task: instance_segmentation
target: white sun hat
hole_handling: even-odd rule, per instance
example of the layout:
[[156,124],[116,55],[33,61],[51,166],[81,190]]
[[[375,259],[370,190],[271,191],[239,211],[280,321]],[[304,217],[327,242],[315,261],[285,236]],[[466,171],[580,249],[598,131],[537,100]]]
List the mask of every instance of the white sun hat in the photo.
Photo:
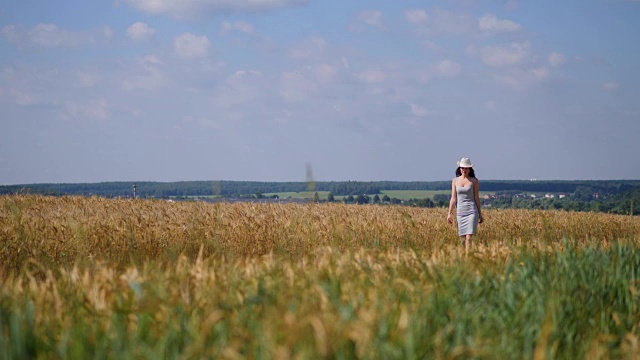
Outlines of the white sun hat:
[[466,167],[470,168],[474,166],[471,162],[472,161],[468,158],[463,157],[460,161],[457,162],[457,165],[460,167]]

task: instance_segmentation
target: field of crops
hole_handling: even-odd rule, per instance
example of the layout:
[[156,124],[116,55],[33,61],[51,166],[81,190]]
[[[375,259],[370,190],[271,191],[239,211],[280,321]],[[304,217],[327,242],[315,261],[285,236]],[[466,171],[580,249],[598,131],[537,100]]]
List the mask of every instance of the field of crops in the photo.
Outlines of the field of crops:
[[[381,199],[385,194],[391,198],[396,198],[401,200],[420,199],[429,198],[433,199],[434,195],[439,194],[450,195],[452,190],[383,190],[379,196]],[[316,192],[308,191],[306,192],[293,192],[269,193],[263,194],[266,196],[278,195],[280,199],[313,199]],[[321,200],[326,201],[328,197],[329,191],[317,191],[318,195]],[[345,196],[333,196],[336,200],[341,201]],[[493,194],[496,192],[487,192],[481,191],[480,196],[487,194]]]
[[394,206],[327,204],[279,204],[175,202],[73,197],[0,196],[0,359],[21,358],[227,358],[234,359],[347,358],[402,359],[429,358],[638,358],[640,347],[640,218],[596,213],[512,210],[487,210],[472,250],[466,254],[457,237],[455,227],[446,223],[446,209],[425,209]]

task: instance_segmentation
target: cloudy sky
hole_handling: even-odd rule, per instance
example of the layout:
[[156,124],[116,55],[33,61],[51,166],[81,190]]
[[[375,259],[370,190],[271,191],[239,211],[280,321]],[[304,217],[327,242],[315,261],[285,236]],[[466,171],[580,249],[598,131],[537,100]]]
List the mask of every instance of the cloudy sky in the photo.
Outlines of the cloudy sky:
[[640,1],[606,0],[420,0],[121,0],[85,1],[1,0],[0,5],[0,184],[120,181],[243,180],[274,181],[304,181],[308,163],[316,180],[366,180],[430,181],[450,179],[461,156],[472,158],[479,179],[640,179],[640,151]]

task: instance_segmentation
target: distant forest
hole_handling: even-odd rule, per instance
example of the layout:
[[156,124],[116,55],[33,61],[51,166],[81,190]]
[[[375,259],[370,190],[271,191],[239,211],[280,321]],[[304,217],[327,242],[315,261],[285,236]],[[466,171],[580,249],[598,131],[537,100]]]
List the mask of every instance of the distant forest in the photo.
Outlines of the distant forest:
[[[133,186],[136,185],[136,196],[144,198],[161,198],[195,196],[213,196],[230,197],[262,193],[300,192],[309,191],[328,191],[337,196],[377,195],[384,190],[449,190],[451,185],[450,181],[415,182],[383,181],[362,182],[358,181],[306,182],[263,182],[241,181],[200,181],[166,182],[125,181],[119,182],[48,184],[0,185],[0,194],[30,193],[59,196],[64,195],[74,195],[112,197],[133,197]],[[489,192],[508,191],[563,193],[572,194],[577,190],[587,188],[592,192],[604,196],[621,194],[640,186],[640,180],[565,181],[493,180],[481,180],[481,190]]]
[[[265,198],[263,194],[293,192],[316,192],[313,201],[320,202],[317,191],[329,191],[328,201],[336,201],[333,196],[342,196],[345,203],[362,204],[401,204],[407,206],[430,207],[446,207],[449,203],[449,194],[436,194],[431,198],[403,200],[378,195],[384,190],[450,190],[451,181],[417,182],[379,181],[371,182],[346,181],[332,182],[269,182],[221,181],[151,182],[135,182],[131,181],[75,184],[33,184],[0,186],[0,194],[39,194],[53,196],[73,195],[111,197],[133,197],[134,183],[137,197],[162,199],[175,198],[184,200],[188,197],[204,197],[213,196],[220,200],[227,201],[261,199]],[[576,211],[593,211],[620,214],[640,214],[640,180],[567,181],[483,180],[481,184],[481,190],[495,194],[482,200],[484,207],[501,208],[550,209]],[[531,196],[535,193],[545,196]]]

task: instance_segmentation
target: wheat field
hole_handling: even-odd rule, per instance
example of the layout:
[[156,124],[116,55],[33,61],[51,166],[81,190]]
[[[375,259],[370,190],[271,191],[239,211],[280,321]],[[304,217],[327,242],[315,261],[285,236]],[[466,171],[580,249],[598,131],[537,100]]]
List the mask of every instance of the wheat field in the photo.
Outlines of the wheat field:
[[640,221],[637,217],[592,213],[514,210],[487,210],[471,251],[467,253],[457,238],[455,226],[446,223],[446,209],[429,209],[394,206],[362,206],[338,204],[289,204],[215,203],[20,195],[0,197],[0,359],[27,358],[164,358],[295,359],[324,358],[409,359],[422,358],[630,358],[639,357],[640,315]]

